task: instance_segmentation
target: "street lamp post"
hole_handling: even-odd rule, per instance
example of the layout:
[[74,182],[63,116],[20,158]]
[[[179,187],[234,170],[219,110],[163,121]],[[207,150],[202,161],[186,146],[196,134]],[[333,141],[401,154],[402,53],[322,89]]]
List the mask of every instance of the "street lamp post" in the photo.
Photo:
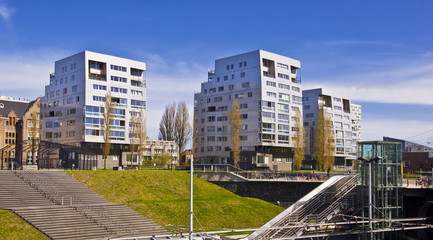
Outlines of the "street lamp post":
[[373,239],[373,234],[372,215],[372,205],[373,207],[372,200],[372,162],[375,161],[380,160],[383,158],[381,157],[375,156],[377,157],[368,159],[363,157],[360,157],[357,159],[368,163],[369,165],[369,225],[370,235],[370,239]]

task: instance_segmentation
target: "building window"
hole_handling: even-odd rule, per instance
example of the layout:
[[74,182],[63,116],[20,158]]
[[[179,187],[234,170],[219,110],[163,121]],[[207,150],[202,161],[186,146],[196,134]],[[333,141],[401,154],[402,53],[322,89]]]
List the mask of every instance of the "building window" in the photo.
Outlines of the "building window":
[[127,71],[127,68],[122,66],[112,65],[111,64],[111,69],[116,71],[120,71],[125,72]]
[[278,77],[284,79],[289,80],[289,75],[283,74],[282,73],[278,73]]
[[266,84],[267,86],[276,87],[276,83],[271,81],[266,81]]
[[276,98],[276,93],[274,92],[267,92],[267,96],[270,97]]
[[244,104],[240,104],[240,109],[247,109],[248,108],[248,104],[246,103],[242,103]]
[[244,78],[245,76],[245,72],[241,72],[240,75],[241,78]]
[[111,80],[113,81],[126,83],[127,81],[127,79],[123,77],[113,76],[111,76]]
[[279,85],[278,83],[279,88],[287,90],[290,90],[290,86],[286,84],[279,83]]
[[125,93],[126,94],[127,93],[127,89],[115,87],[111,87],[111,91],[114,92]]
[[298,87],[292,86],[292,91],[299,92],[300,92],[300,88]]

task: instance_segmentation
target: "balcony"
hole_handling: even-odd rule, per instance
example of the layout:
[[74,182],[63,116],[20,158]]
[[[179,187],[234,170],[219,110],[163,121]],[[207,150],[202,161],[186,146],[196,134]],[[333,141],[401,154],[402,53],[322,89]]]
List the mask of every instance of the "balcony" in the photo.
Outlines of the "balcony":
[[262,110],[266,110],[273,111],[275,110],[275,107],[270,107],[262,106]]
[[262,132],[268,132],[275,133],[275,129],[262,129]]
[[89,69],[89,73],[94,74],[98,74],[99,75],[103,74],[104,70],[103,72],[103,69],[91,68]]
[[113,107],[122,108],[126,108],[127,106],[127,104],[113,103],[112,104]]
[[267,77],[274,78],[275,78],[275,74],[270,74],[269,72],[265,71],[263,71],[263,75]]
[[140,81],[142,81],[142,77],[140,76],[131,75],[131,80],[138,81],[142,82]]
[[89,73],[89,79],[96,80],[106,81],[106,77],[107,76],[98,74],[90,73]]
[[102,113],[94,112],[86,112],[85,115],[88,116],[103,116],[103,114]]
[[301,84],[302,82],[301,83],[301,78],[299,77],[295,77],[297,78],[291,78],[292,83]]
[[113,114],[113,118],[120,118],[125,119],[125,115],[115,114]]

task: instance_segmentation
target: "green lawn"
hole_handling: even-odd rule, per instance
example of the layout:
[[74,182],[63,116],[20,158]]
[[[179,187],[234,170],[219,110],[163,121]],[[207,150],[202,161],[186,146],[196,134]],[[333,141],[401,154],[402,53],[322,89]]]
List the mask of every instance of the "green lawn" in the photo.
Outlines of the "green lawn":
[[48,238],[37,230],[10,211],[0,209],[0,239],[15,240],[29,239],[36,240],[47,240]]
[[[168,225],[183,226],[189,226],[189,173],[182,171],[165,171],[161,170],[137,171],[121,171],[99,170],[97,171],[68,171],[66,172],[108,200],[112,202],[125,204],[161,225],[169,229]],[[194,212],[198,220],[206,231],[229,229],[257,228],[262,225],[285,209],[258,199],[241,197],[213,184],[195,177],[194,182]],[[195,221],[194,226],[199,230],[199,224]]]

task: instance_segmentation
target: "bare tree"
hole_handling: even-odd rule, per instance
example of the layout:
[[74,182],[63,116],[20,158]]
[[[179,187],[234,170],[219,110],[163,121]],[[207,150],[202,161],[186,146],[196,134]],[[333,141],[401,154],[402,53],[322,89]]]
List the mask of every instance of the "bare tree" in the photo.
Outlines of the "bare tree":
[[[139,117],[135,115],[133,115],[130,120],[129,127],[130,152],[130,158],[131,166],[132,166],[134,158],[135,152],[137,152],[138,142],[138,130],[140,126],[139,119]],[[128,163],[128,157],[127,159],[127,165]]]
[[141,166],[140,162],[141,156],[142,156],[145,149],[146,139],[147,138],[146,133],[147,135],[146,126],[146,121],[144,112],[143,110],[140,112],[134,112],[131,118],[129,126],[130,151],[131,153],[131,166],[134,159],[134,154],[137,153],[138,163]]
[[175,118],[175,129],[174,133],[175,139],[174,139],[177,144],[179,148],[179,152],[182,152],[189,141],[192,135],[192,128],[190,122],[189,114],[188,109],[185,102],[184,103],[183,101],[178,103]]
[[294,170],[298,170],[301,168],[305,153],[305,129],[303,125],[303,122],[302,115],[299,109],[298,110],[297,108],[295,120],[296,118],[295,127],[295,133],[296,135],[294,141],[295,139],[294,146]]
[[319,112],[318,119],[315,131],[315,152],[317,164],[319,170],[332,170],[335,161],[334,154],[335,149],[334,140],[334,135],[332,129],[332,123],[326,112],[323,107]]
[[235,100],[232,107],[228,112],[228,115],[230,123],[231,131],[231,137],[233,149],[233,164],[235,167],[239,167],[238,161],[240,154],[240,135],[242,123],[241,112],[240,106],[236,98]]
[[175,137],[174,133],[175,125],[176,105],[175,103],[166,106],[161,119],[159,126],[159,137],[158,135],[159,140],[172,141],[174,141]]
[[39,129],[38,113],[34,112],[32,113],[31,114],[31,118],[32,126],[30,129],[31,135],[32,133],[31,140],[31,144],[32,160],[32,164],[35,164],[36,162],[36,152],[38,151],[38,147]]
[[147,131],[146,122],[147,124],[146,117],[143,109],[140,113],[140,120],[139,118],[140,125],[137,132],[138,142],[138,155],[140,156],[139,159],[139,165],[141,165],[140,159],[141,159],[144,154],[146,148],[147,138]]
[[105,100],[104,104],[101,105],[101,108],[103,108],[103,121],[101,124],[101,129],[103,136],[103,145],[102,149],[104,160],[104,169],[106,169],[107,158],[110,153],[111,142],[110,137],[111,126],[109,125],[112,123],[113,119],[113,111],[114,111],[111,97],[111,93],[109,90],[105,96]]

